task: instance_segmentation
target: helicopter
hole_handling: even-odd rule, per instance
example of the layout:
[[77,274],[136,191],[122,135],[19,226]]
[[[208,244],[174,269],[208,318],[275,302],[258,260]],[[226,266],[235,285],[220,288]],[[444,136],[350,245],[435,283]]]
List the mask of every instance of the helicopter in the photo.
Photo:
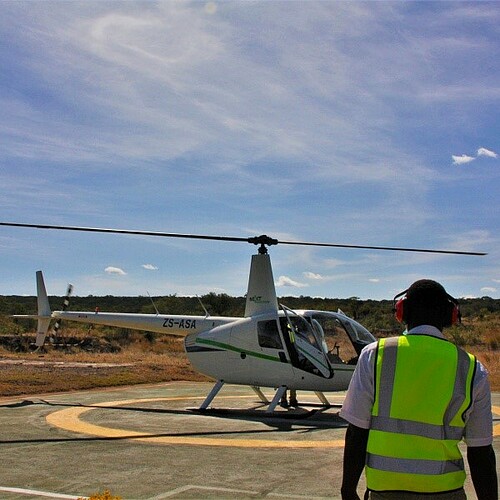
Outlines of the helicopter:
[[[268,247],[276,244],[316,246],[469,255],[486,255],[485,253],[444,250],[287,241],[279,241],[266,235],[247,238],[85,227],[0,222],[0,226],[6,226],[77,231],[228,241],[241,241],[259,246],[258,251],[251,258],[244,317],[223,317],[210,315],[206,310],[203,316],[157,314],[116,313],[96,311],[67,311],[72,288],[70,284],[62,311],[51,311],[42,272],[37,272],[37,315],[14,315],[18,318],[37,319],[36,347],[41,348],[44,344],[52,320],[56,320],[55,329],[59,328],[61,320],[125,328],[184,337],[184,347],[188,359],[197,371],[214,379],[215,384],[198,409],[206,411],[225,384],[247,385],[253,389],[263,404],[268,405],[266,412],[272,414],[288,389],[313,391],[324,406],[331,406],[324,392],[343,391],[347,389],[361,350],[376,339],[365,327],[341,311],[293,310],[278,302]],[[276,390],[270,402],[262,391],[263,387]]]

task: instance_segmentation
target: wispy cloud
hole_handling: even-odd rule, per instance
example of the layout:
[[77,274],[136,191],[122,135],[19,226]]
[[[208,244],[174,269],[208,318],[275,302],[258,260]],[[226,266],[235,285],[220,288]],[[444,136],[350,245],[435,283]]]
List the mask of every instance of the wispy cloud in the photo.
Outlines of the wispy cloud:
[[[470,163],[496,166],[498,129],[495,111],[499,96],[497,51],[500,11],[494,2],[302,2],[233,1],[229,2],[60,2],[48,0],[44,2],[0,2],[0,33],[10,43],[1,45],[2,79],[0,86],[0,141],[2,145],[0,211],[6,219],[199,233],[239,235],[247,227],[256,228],[254,234],[294,231],[294,239],[397,246],[439,246],[439,242],[483,228],[495,235],[498,183],[491,170],[472,177]],[[333,281],[354,296],[358,285],[374,289],[367,279],[379,275],[380,262],[370,261],[367,253],[321,252],[311,249],[308,259],[297,257],[276,268],[284,286],[305,286],[328,293]],[[185,278],[175,280],[169,271],[183,267],[190,278],[190,291],[216,285],[229,288],[235,276],[200,281],[207,270],[190,263],[191,243],[140,239],[164,251],[147,253],[148,262],[166,262],[148,276],[161,289],[169,278],[171,290],[186,290]],[[103,262],[121,262],[128,279],[108,279],[105,284],[141,287],[133,281],[140,264],[124,258],[138,238],[129,245],[95,245],[94,270]],[[455,137],[472,137],[485,147],[459,150],[447,161],[466,168],[442,169],[435,162]],[[46,249],[57,243],[68,252],[77,238],[50,234]],[[409,257],[393,256],[394,268],[408,265]],[[172,250],[190,247],[181,257]],[[275,254],[290,256],[282,245]],[[134,256],[145,255],[141,248],[135,248]],[[44,251],[42,243],[36,253],[38,259]],[[480,246],[475,239],[463,246]],[[217,261],[232,261],[226,254]],[[23,260],[34,259],[32,250]]]
[[310,272],[304,272],[303,274],[306,279],[315,280],[316,280],[320,281],[325,279],[321,274]]
[[110,266],[109,266],[105,268],[105,272],[108,274],[113,275],[125,276],[127,273],[123,270],[121,268]]
[[153,265],[154,264],[144,264],[140,267],[142,267],[147,270],[154,271],[159,269],[158,267]]
[[286,287],[301,288],[309,286],[308,284],[298,282],[287,276],[280,276],[276,282],[275,285],[278,287]]

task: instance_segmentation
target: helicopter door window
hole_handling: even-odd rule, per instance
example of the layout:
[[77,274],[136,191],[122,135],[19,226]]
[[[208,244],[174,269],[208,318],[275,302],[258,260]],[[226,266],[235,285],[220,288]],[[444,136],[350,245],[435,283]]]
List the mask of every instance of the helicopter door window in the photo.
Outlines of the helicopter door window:
[[289,315],[288,317],[284,318],[281,324],[282,328],[286,325],[290,329],[291,329],[288,325],[288,320],[293,327],[293,333],[300,336],[304,340],[319,350],[321,349],[318,343],[318,340],[315,335],[309,323],[306,322],[302,317],[298,316]]
[[[310,372],[314,372],[315,366],[301,353],[297,347],[297,335],[305,341],[307,337],[303,332],[297,328],[296,322],[292,318],[282,317],[280,320],[280,325],[283,332],[286,332],[285,339],[293,366]],[[290,325],[289,321],[292,323],[293,327]]]
[[293,366],[312,373],[328,378],[332,376],[331,368],[320,340],[319,341],[310,323],[290,309],[282,305],[281,306],[285,316],[280,318],[280,324]]
[[260,347],[276,349],[283,349],[283,348],[276,320],[270,320],[258,322],[258,341]]

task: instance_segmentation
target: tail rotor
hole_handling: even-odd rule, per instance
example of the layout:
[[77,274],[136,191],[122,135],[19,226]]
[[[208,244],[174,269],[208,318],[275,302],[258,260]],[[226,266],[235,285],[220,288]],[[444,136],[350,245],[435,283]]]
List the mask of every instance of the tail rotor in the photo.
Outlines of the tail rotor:
[[[72,284],[68,284],[68,286],[61,310],[62,312],[66,311],[69,306],[70,300],[71,295],[73,290],[73,286]],[[52,333],[53,343],[57,342],[58,338],[58,334],[61,327],[61,324],[62,320],[58,318],[55,323],[53,329]]]

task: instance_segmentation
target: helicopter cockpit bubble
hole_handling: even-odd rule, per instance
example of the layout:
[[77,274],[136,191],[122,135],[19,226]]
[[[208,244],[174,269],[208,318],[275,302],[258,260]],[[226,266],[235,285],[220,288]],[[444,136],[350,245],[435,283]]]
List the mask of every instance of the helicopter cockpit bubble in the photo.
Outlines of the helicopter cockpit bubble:
[[317,323],[320,325],[324,335],[324,341],[327,346],[328,357],[331,363],[336,364],[356,364],[358,356],[364,346],[376,340],[373,336],[366,328],[342,313],[336,313],[328,311],[303,311],[304,316],[308,318],[312,325]]

